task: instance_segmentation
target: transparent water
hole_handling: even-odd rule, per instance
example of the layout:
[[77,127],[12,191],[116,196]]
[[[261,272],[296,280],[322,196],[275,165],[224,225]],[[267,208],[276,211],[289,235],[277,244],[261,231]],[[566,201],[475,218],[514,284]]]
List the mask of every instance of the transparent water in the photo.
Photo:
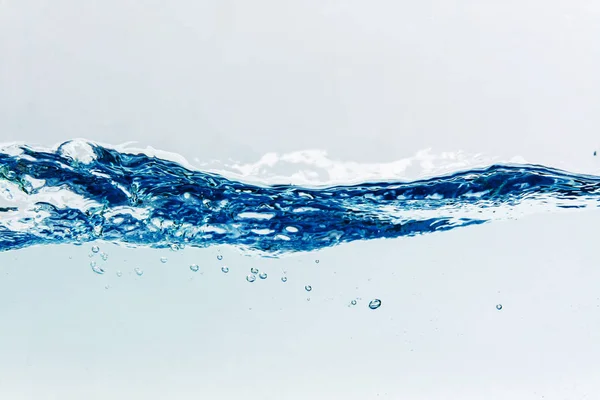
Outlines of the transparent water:
[[[31,397],[62,393],[68,383],[70,396],[84,395],[93,387],[98,398],[120,393],[153,397],[158,393],[184,397],[201,392],[218,393],[223,399],[249,390],[256,398],[338,397],[355,398],[441,396],[454,390],[475,396],[491,387],[501,387],[492,398],[504,398],[511,393],[573,393],[570,382],[580,379],[586,388],[585,376],[595,369],[600,348],[593,333],[600,305],[594,229],[600,220],[597,208],[600,178],[531,165],[497,165],[414,181],[367,183],[335,187],[259,186],[187,169],[172,162],[78,142],[83,154],[23,149],[2,153],[2,213],[0,301],[3,305],[2,386],[5,393],[17,393],[26,385]],[[537,376],[530,373],[544,363],[555,368]],[[313,207],[307,215],[295,209]],[[35,385],[27,385],[24,378],[35,380]],[[524,375],[531,378],[517,386]],[[442,386],[430,386],[432,378]]]

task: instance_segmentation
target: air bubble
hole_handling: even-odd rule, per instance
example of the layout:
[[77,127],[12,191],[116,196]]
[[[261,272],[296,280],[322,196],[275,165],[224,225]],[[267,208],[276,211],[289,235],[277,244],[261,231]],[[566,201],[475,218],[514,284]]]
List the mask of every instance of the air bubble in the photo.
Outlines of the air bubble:
[[251,283],[255,281],[256,280],[256,276],[253,274],[249,274],[251,275],[247,275],[246,280]]
[[315,262],[316,263],[318,264],[320,261],[319,259],[316,259]]
[[117,271],[116,273],[117,277],[121,277],[122,276],[122,272],[121,271]]
[[312,290],[312,286],[308,285],[306,285],[305,288],[306,291],[309,292]]
[[259,274],[259,278],[264,280],[265,279],[267,278],[267,273],[263,272]]
[[144,272],[141,268],[137,267],[134,269],[135,273],[139,276],[141,276],[145,273]]
[[223,259],[223,256],[222,255],[218,255],[217,258],[219,261]]
[[161,257],[160,259],[161,263],[167,263],[168,259],[167,257]]
[[91,250],[92,250],[93,253],[98,253],[100,249],[99,250],[99,246],[92,246]]
[[104,269],[97,265],[96,262],[92,261],[90,264],[91,267],[94,272],[98,274],[104,274]]
[[224,265],[221,269],[221,270],[223,273],[227,273],[229,272],[229,268],[225,266]]
[[107,261],[108,257],[108,254],[106,253],[101,253],[101,257],[103,261]]
[[352,300],[351,302],[351,306],[352,304],[353,306],[357,304],[357,300]]
[[250,270],[252,274],[258,274],[259,270],[258,269],[253,267],[254,268],[250,268],[252,269]]
[[372,299],[369,304],[369,308],[374,310],[380,307],[382,303],[380,299]]
[[281,276],[281,281],[285,283],[285,281],[286,283],[288,278],[284,276],[282,278]]
[[498,304],[497,303],[496,308],[498,311],[502,310],[503,307],[502,304]]
[[199,270],[199,266],[196,264],[191,264],[193,265],[189,265],[191,266],[189,267],[191,271],[196,272]]

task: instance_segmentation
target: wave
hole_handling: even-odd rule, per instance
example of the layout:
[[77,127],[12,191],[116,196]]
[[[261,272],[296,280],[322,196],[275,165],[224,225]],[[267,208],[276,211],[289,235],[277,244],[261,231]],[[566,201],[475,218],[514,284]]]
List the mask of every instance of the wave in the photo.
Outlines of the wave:
[[137,153],[84,141],[68,141],[50,150],[15,144],[0,149],[0,252],[37,245],[78,244],[100,240],[131,246],[170,247],[231,245],[267,256],[276,256],[291,252],[310,251],[354,241],[412,236],[518,217],[531,212],[597,207],[600,199],[600,177],[573,173],[538,165],[518,164],[495,164],[412,181],[389,180],[315,187],[287,184],[265,184],[244,182],[211,172],[197,170],[184,163],[141,152]]

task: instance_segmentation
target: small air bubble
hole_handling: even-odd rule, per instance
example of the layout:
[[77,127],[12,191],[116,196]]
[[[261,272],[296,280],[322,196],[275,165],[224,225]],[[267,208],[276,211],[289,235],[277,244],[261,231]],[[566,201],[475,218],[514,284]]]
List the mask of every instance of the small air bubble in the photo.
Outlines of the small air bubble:
[[223,256],[222,255],[218,255],[217,258],[219,261],[223,259]]
[[221,269],[221,270],[223,273],[227,273],[229,272],[229,268],[225,266],[224,265]]
[[283,276],[282,278],[281,276],[281,281],[285,283],[286,281],[287,283],[287,277]]
[[105,289],[109,289],[110,287],[111,286],[107,284],[106,286],[105,284]]
[[90,264],[91,267],[94,272],[98,274],[104,274],[104,269],[100,267],[95,263],[97,262],[92,261]]
[[122,272],[121,271],[117,271],[116,273],[117,277],[121,277],[122,276]]
[[246,280],[251,283],[255,281],[256,280],[256,276],[253,274],[249,274],[251,275],[247,275]]
[[380,307],[382,303],[380,299],[372,299],[369,304],[369,308],[374,310]]
[[98,253],[100,249],[99,250],[99,246],[92,246],[91,250],[92,250],[93,253]]
[[306,291],[309,292],[312,290],[312,286],[308,285],[306,285],[305,288]]
[[160,260],[162,263],[167,263],[168,259],[167,257],[161,257]]
[[176,251],[180,250],[180,246],[177,244],[172,244],[169,246],[171,251]]
[[135,273],[139,276],[142,276],[144,272],[141,268],[137,267],[134,269]]
[[502,304],[498,304],[497,303],[496,308],[498,311],[502,310],[503,307]]
[[264,280],[265,279],[267,278],[267,273],[263,272],[261,274],[260,272],[259,278]]
[[252,269],[250,270],[252,274],[258,274],[259,270],[258,269],[253,267],[254,268],[250,268]]
[[106,261],[108,258],[108,254],[106,253],[101,253],[101,257],[103,261]]
[[189,267],[191,271],[196,272],[199,270],[199,266],[196,264],[191,264],[193,265],[189,265],[191,266]]
[[315,262],[316,263],[318,264],[320,261],[319,259],[316,259]]
[[351,303],[353,306],[357,304],[357,300],[352,300]]
[[188,192],[184,193],[183,197],[186,199],[190,199],[191,196],[190,193],[186,193]]

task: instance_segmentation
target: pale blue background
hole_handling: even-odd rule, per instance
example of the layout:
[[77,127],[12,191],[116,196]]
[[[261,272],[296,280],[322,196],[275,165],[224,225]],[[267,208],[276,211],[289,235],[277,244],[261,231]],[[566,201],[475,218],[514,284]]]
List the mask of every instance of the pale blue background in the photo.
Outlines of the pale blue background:
[[[242,256],[232,249],[220,249],[232,272],[222,275],[216,249],[187,249],[179,253],[125,249],[102,243],[109,256],[106,276],[94,275],[88,265],[90,246],[40,248],[0,254],[0,397],[12,399],[54,399],[107,398],[392,399],[578,399],[598,397],[600,304],[596,230],[600,217],[595,211],[543,215],[415,238],[352,244],[312,254],[272,261]],[[366,162],[397,160],[428,146],[440,151],[462,150],[504,157],[520,155],[531,161],[585,171],[599,170],[598,159],[590,156],[599,144],[600,3],[590,1],[462,1],[458,2],[270,1],[0,1],[0,139],[48,145],[77,136],[114,144],[131,139],[191,158],[254,161],[265,153],[323,147],[336,159]],[[269,272],[269,279],[249,284],[243,279],[252,265]],[[372,312],[365,305],[374,296],[384,300],[381,309]],[[188,270],[191,262],[200,264],[203,275]],[[356,296],[363,298],[354,309],[346,306]],[[146,271],[141,278],[132,273],[137,265]],[[315,287],[309,296],[303,289],[306,283]],[[285,269],[288,283],[278,280]]]

